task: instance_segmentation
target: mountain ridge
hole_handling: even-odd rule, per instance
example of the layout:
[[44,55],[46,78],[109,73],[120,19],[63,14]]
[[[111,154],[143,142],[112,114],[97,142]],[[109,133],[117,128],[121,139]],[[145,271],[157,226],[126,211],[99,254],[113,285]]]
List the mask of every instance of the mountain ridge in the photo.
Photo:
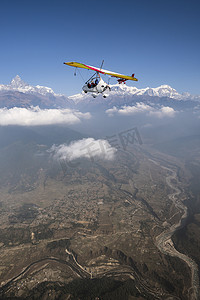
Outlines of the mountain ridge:
[[10,84],[6,85],[0,84],[0,108],[4,108],[4,107],[8,108],[19,107],[28,108],[32,106],[38,106],[43,109],[48,108],[73,108],[74,104],[73,100],[71,100],[67,97],[65,95],[57,94],[51,88],[38,85],[34,86],[30,85],[22,80],[18,74],[12,79]]
[[[111,89],[109,96],[122,96],[126,95],[131,96],[152,96],[162,98],[162,97],[166,97],[177,100],[190,100],[188,99],[196,100],[200,100],[200,96],[198,94],[197,96],[189,94],[188,92],[181,93],[181,94],[176,91],[175,89],[168,85],[164,84],[155,88],[148,87],[139,89],[140,88],[124,85],[126,84],[116,84],[114,85],[110,85]],[[82,92],[83,93],[76,94],[68,97],[71,99],[75,101],[75,103],[77,103],[82,100],[88,98],[88,95],[87,95]]]
[[7,91],[11,90],[12,91],[16,91],[29,94],[39,94],[44,95],[51,94],[55,96],[63,96],[65,95],[57,94],[51,88],[39,85],[33,86],[25,82],[21,79],[19,75],[16,75],[11,81],[11,83],[7,85],[0,85],[0,91]]
[[[198,96],[192,95],[186,92],[181,94],[169,85],[165,84],[155,88],[148,87],[139,89],[139,88],[122,84],[111,85],[111,90],[106,100],[105,100],[100,93],[95,100],[90,93],[85,94],[84,92],[67,97],[67,96],[61,94],[57,94],[49,87],[41,86],[39,85],[33,86],[23,81],[18,74],[11,81],[11,83],[7,85],[0,84],[0,108],[7,107],[7,108],[18,107],[23,107],[27,108],[33,106],[38,106],[41,108],[87,108],[88,104],[91,108],[96,107],[103,106],[111,107],[115,105],[127,105],[138,102],[148,102],[152,100],[163,103],[163,101],[168,102],[191,101],[192,104],[200,102],[200,95]],[[172,103],[175,105],[178,103]]]

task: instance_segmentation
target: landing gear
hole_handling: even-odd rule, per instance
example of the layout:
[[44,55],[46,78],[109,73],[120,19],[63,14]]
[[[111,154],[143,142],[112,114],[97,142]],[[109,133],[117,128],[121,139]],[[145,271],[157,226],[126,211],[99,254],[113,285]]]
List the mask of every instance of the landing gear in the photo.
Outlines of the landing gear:
[[109,89],[110,92],[111,90],[110,85],[109,87],[107,84],[107,88]]
[[106,95],[103,95],[103,98],[106,98]]

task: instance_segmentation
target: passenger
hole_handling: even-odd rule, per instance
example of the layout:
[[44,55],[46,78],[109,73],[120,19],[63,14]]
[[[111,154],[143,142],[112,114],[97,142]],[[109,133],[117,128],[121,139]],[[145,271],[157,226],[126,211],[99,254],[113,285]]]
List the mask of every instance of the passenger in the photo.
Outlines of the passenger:
[[93,80],[91,82],[91,88],[95,87],[96,86]]

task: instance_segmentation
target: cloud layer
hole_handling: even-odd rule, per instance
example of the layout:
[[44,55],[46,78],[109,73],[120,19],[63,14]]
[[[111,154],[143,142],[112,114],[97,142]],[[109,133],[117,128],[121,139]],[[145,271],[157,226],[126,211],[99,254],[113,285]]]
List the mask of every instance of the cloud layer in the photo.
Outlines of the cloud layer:
[[166,117],[174,117],[176,112],[172,107],[164,106],[158,108],[145,104],[142,102],[138,103],[137,102],[135,106],[123,106],[120,108],[115,107],[115,106],[111,109],[106,110],[106,112],[109,116],[113,116],[117,114],[120,115],[124,115],[129,116],[127,115],[132,115],[140,113],[146,113],[147,115],[154,116],[159,118]]
[[80,158],[87,158],[93,161],[96,158],[104,159],[105,160],[110,160],[114,159],[117,150],[109,144],[107,140],[104,140],[100,139],[96,140],[92,138],[84,138],[84,139],[71,142],[69,145],[65,144],[62,144],[58,146],[52,146],[52,148],[48,151],[53,154],[53,158],[57,160],[64,160],[69,162],[70,161]]
[[8,109],[6,108],[0,109],[0,125],[3,126],[9,125],[32,126],[42,125],[59,124],[73,124],[81,122],[82,119],[87,119],[91,118],[90,113],[82,113],[76,110],[68,109],[40,109],[39,107],[23,108],[13,107],[15,108]]

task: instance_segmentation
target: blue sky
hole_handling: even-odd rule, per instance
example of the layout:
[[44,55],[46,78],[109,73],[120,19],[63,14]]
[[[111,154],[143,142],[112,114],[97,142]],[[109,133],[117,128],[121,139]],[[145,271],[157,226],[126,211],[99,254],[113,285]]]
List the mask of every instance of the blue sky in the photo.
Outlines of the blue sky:
[[[76,61],[90,64],[96,66],[100,66],[103,59],[105,69],[126,74],[134,74],[140,81],[127,84],[140,88],[149,86],[156,87],[162,84],[167,84],[175,88],[179,92],[187,91],[193,94],[200,94],[200,40],[199,36],[200,30],[200,0],[138,0],[107,0],[95,1],[88,0],[82,1],[44,0],[16,0],[1,0],[0,17],[0,38],[1,42],[0,53],[0,84],[8,84],[15,75],[20,75],[23,80],[33,85],[42,85],[52,87],[55,92],[70,95],[80,92],[83,82],[79,73],[75,78],[73,68],[63,65],[63,61]],[[84,80],[90,75],[88,71],[81,70]]]

